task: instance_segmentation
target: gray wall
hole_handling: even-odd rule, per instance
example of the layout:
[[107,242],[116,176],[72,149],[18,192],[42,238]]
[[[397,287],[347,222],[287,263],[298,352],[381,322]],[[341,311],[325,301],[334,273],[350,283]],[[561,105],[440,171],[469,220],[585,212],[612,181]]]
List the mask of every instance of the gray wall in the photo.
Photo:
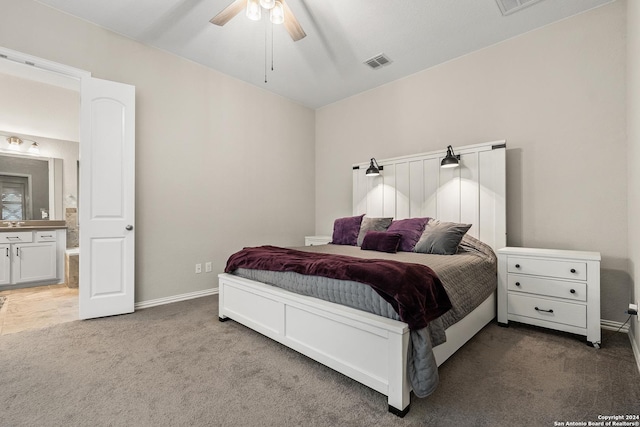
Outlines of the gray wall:
[[[136,85],[136,301],[146,301],[218,287],[216,273],[222,272],[229,255],[245,246],[269,243],[279,245],[303,245],[305,236],[314,231],[314,138],[315,120],[313,111],[273,94],[171,54],[149,47],[30,0],[0,0],[0,42],[4,47],[89,71],[95,77]],[[213,262],[213,273],[194,274],[195,263]],[[249,171],[265,168],[269,172],[257,175]]]
[[619,1],[509,40],[320,109],[316,113],[316,233],[330,233],[333,219],[351,214],[351,164],[366,161],[371,157],[384,158],[443,149],[448,145],[458,146],[503,139],[507,139],[507,228],[509,245],[520,246],[597,251],[602,253],[602,318],[622,322],[631,292],[627,245],[627,165],[611,162],[613,158],[624,159],[627,151],[625,129],[625,35],[626,3]]

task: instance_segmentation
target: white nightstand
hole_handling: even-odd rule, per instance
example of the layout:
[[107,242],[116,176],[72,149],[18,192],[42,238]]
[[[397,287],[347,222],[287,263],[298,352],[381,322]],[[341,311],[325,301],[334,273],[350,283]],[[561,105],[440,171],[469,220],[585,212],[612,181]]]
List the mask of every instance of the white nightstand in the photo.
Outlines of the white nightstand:
[[498,323],[507,326],[509,320],[540,326],[586,336],[589,343],[598,349],[601,341],[600,316],[600,253],[594,252],[507,247],[498,250]]
[[330,243],[332,239],[332,236],[305,236],[305,246],[309,246],[322,245]]

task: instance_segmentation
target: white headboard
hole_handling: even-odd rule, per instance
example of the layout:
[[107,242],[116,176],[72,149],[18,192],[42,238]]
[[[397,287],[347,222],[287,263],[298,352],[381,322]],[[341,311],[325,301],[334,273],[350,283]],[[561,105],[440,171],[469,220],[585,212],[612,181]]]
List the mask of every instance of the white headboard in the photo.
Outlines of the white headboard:
[[446,150],[388,159],[375,159],[382,168],[380,175],[375,177],[364,176],[369,162],[353,165],[353,215],[365,214],[372,217],[392,217],[399,219],[414,217],[430,217],[445,221],[474,224],[468,233],[488,244],[495,250],[506,246],[506,141],[502,140],[469,146],[453,147],[455,154],[460,155],[460,168],[441,168],[440,163],[446,154]]

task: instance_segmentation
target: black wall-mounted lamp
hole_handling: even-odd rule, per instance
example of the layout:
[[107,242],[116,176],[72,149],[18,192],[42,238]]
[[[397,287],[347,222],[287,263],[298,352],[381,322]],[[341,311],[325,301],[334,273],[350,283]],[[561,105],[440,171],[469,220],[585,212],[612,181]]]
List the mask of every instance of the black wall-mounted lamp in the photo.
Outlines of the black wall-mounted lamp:
[[370,165],[366,172],[366,176],[377,176],[379,175],[381,170],[383,170],[383,166],[379,166],[375,158],[371,158],[370,163]]
[[451,145],[450,144],[447,148],[447,152],[446,156],[442,159],[441,163],[441,167],[444,168],[451,168],[458,167],[459,165],[460,155],[456,155],[453,151],[453,149]]

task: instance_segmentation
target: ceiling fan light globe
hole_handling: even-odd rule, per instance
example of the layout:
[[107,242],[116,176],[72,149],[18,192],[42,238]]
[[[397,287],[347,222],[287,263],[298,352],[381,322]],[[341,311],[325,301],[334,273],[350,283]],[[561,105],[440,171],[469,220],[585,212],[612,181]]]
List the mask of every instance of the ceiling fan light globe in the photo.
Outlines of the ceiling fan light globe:
[[261,20],[261,11],[262,9],[260,5],[260,0],[248,0],[247,3],[246,16],[251,20],[257,21]]
[[276,0],[274,3],[274,7],[271,9],[270,14],[270,19],[273,24],[282,24],[284,21],[285,16],[284,13],[284,8],[281,2]]
[[276,1],[274,0],[260,0],[260,5],[264,8],[270,10],[275,6]]

